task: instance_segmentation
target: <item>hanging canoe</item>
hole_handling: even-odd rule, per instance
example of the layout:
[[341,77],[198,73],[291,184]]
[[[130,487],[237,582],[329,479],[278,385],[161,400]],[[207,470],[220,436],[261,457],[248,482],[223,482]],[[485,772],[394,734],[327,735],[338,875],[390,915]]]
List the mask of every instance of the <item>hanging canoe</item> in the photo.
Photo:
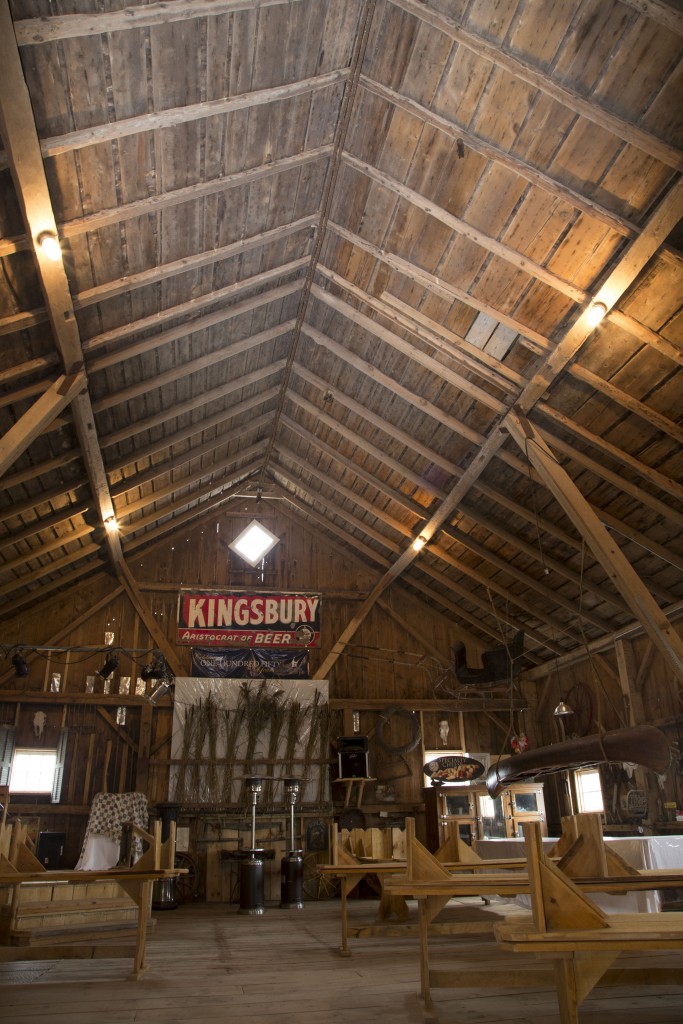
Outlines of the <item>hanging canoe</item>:
[[654,726],[643,725],[572,739],[536,749],[532,749],[493,764],[487,773],[486,786],[490,796],[495,797],[513,782],[535,778],[538,774],[556,772],[596,764],[614,762],[633,763],[660,773],[666,771],[671,762],[671,750],[665,735]]

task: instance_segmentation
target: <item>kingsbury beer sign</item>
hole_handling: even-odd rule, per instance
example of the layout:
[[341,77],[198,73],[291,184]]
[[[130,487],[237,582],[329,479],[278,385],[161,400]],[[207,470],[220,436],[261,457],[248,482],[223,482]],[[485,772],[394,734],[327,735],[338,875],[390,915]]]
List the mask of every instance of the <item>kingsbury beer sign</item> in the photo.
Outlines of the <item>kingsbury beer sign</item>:
[[261,593],[210,591],[183,589],[179,593],[176,641],[181,644],[205,646],[308,648],[320,646],[320,617],[321,595],[306,593]]

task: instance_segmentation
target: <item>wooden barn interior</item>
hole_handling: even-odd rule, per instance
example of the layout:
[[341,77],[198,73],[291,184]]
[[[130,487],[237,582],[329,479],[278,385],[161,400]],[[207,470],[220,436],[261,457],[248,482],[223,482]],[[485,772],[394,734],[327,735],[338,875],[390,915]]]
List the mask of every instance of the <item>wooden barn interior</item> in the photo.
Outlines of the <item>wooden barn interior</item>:
[[[144,821],[121,835],[155,856],[151,871],[182,869],[165,897],[167,878],[136,880],[139,920],[147,914],[149,886],[168,913],[149,933],[147,955],[154,969],[168,963],[152,947],[167,934],[172,964],[184,957],[182,914],[233,922],[247,948],[261,908],[244,904],[246,850],[267,850],[261,874],[267,917],[282,898],[280,858],[300,849],[305,905],[292,928],[338,915],[339,876],[321,870],[340,850],[357,859],[404,862],[407,824],[430,856],[446,841],[481,852],[488,841],[523,843],[525,833],[558,839],[581,812],[598,813],[603,841],[667,844],[682,879],[659,902],[672,929],[683,897],[683,315],[683,3],[675,0],[0,0],[0,802],[2,809],[0,940],[0,980],[20,986],[12,1021],[37,1021],[36,971],[15,950],[47,942],[53,952],[39,979],[74,986],[92,978],[111,993],[122,968],[59,959],[71,928],[83,943],[96,919],[56,917],[41,941],[39,915],[18,919],[12,871],[74,872],[82,865],[99,800],[143,795]],[[446,1021],[556,1021],[553,992],[514,1009],[504,998],[468,1001],[455,992],[434,996]],[[395,1022],[421,1020],[415,938],[393,955],[396,1007],[365,962],[365,983]],[[634,998],[610,994],[624,1022],[681,1020],[683,1001],[674,988]],[[269,1020],[333,1020],[324,1004],[280,1012],[274,991]],[[267,537],[266,554],[243,555],[237,542],[254,525]],[[382,1012],[371,1000],[335,1014],[349,1024]],[[367,877],[352,892],[370,905],[380,890]],[[595,991],[581,1020],[605,1020]],[[347,963],[334,963],[341,1001]],[[563,1024],[576,1012],[559,998]]]

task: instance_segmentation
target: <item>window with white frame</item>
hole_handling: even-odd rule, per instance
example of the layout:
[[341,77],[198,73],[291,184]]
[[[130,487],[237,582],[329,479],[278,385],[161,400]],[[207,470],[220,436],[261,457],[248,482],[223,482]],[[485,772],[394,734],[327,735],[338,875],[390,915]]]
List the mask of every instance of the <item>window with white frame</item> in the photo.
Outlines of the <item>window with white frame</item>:
[[575,785],[579,812],[604,812],[604,804],[599,769],[579,769],[574,772]]
[[52,793],[53,789],[58,756],[56,749],[41,750],[16,748],[14,752],[9,785],[11,793]]

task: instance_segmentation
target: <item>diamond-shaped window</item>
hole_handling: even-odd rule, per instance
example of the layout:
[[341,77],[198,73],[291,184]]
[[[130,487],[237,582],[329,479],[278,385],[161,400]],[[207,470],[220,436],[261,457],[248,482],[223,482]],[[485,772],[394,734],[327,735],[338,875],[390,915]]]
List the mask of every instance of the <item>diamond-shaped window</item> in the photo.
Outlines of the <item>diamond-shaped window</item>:
[[229,544],[229,548],[238,554],[254,568],[279,541],[279,538],[255,520],[253,520],[246,529],[242,531],[234,541]]

